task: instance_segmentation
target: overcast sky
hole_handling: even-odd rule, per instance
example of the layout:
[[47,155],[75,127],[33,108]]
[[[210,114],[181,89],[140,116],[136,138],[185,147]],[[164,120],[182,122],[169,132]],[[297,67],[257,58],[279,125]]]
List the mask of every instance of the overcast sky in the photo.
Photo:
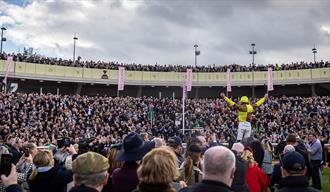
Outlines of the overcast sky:
[[311,50],[315,44],[318,50],[317,59],[330,60],[330,0],[324,0],[232,0],[102,0],[55,0],[51,1],[41,0],[0,0],[0,25],[6,26],[5,36],[8,40],[4,45],[4,51],[22,51],[23,47],[32,47],[39,53],[47,56],[68,58],[72,58],[73,46],[73,35],[76,34],[79,39],[77,43],[77,55],[81,56],[83,60],[90,59],[94,60],[117,61],[127,63],[156,64],[178,64],[189,65],[194,63],[194,44],[198,43],[201,54],[198,58],[198,64],[209,65],[213,64],[222,65],[236,63],[245,65],[251,63],[250,44],[255,42],[257,51],[256,64],[279,63],[287,63],[301,61],[313,61],[313,56]]

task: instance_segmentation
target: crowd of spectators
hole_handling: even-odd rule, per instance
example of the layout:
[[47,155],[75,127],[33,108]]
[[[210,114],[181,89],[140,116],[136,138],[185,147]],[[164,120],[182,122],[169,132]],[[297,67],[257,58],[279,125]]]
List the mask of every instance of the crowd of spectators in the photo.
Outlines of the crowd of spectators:
[[[121,140],[124,135],[130,131],[145,132],[151,135],[166,138],[177,135],[182,137],[182,99],[143,97],[139,98],[127,97],[90,96],[69,95],[35,94],[14,93],[12,94],[0,94],[0,134],[3,140],[9,136],[18,137],[24,141],[33,141],[40,145],[56,142],[58,138],[70,138],[71,141],[91,143],[102,147],[94,150],[107,150],[110,145]],[[297,132],[301,136],[308,134],[312,130],[328,139],[330,135],[330,97],[326,96],[320,97],[284,97],[270,97],[266,103],[255,110],[252,125],[255,134],[269,137],[271,142],[278,142],[289,134]],[[185,123],[186,135],[193,134],[194,130],[202,130],[207,136],[209,141],[214,133],[221,143],[234,142],[237,131],[237,112],[230,109],[222,99],[185,99]],[[238,101],[238,97],[233,100]]]
[[[20,192],[25,191],[38,192],[45,191],[68,192],[151,192],[155,191],[166,192],[194,192],[211,191],[239,192],[243,191],[260,192],[274,191],[276,187],[281,192],[289,191],[316,192],[322,189],[320,173],[321,161],[313,166],[313,160],[306,159],[312,163],[312,186],[309,186],[309,175],[306,171],[308,166],[304,156],[312,157],[316,155],[322,157],[323,149],[316,133],[309,134],[309,138],[306,142],[297,138],[295,134],[288,135],[286,145],[280,155],[280,162],[274,166],[279,167],[280,172],[275,170],[268,174],[264,167],[267,161],[258,162],[259,153],[266,150],[261,144],[260,140],[252,137],[243,139],[242,143],[234,143],[231,148],[219,145],[216,141],[204,143],[205,136],[201,135],[191,137],[187,142],[187,146],[183,148],[182,142],[175,137],[171,137],[167,143],[161,138],[150,138],[145,135],[130,131],[119,143],[112,146],[107,158],[99,153],[90,151],[81,153],[76,150],[72,144],[62,147],[56,146],[52,148],[40,148],[35,152],[29,151],[20,157],[20,161],[31,165],[30,171],[23,173],[18,172],[21,163],[13,164],[7,174],[1,173],[1,185],[6,187],[5,192]],[[67,154],[65,166],[54,156]],[[180,152],[175,149],[171,140],[177,140]],[[293,138],[300,143],[294,146],[287,143]],[[193,169],[186,169],[188,162],[192,161]],[[177,157],[185,155],[185,161],[181,163]],[[6,142],[2,148],[10,148],[10,142]],[[156,140],[162,140],[162,145],[157,144]],[[23,178],[18,179],[18,174],[23,174]],[[301,150],[297,152],[298,145],[302,146]],[[260,159],[268,159],[263,154]],[[1,156],[8,154],[1,151]],[[31,142],[24,145],[35,145]],[[313,176],[313,169],[317,174]],[[277,176],[280,180],[274,181]],[[198,159],[197,163],[192,159]]]
[[[23,190],[32,192],[47,191],[68,191],[74,192],[87,191],[143,192],[156,191],[172,192],[223,191],[266,191],[270,188],[278,187],[283,191],[291,191],[299,187],[299,191],[316,191],[321,188],[320,167],[325,158],[322,145],[329,141],[330,131],[329,122],[330,100],[329,96],[319,97],[271,97],[255,111],[252,123],[254,137],[246,138],[240,143],[235,143],[237,127],[237,113],[233,110],[221,99],[185,99],[185,115],[186,133],[182,135],[182,103],[181,99],[144,97],[140,98],[122,97],[66,95],[12,93],[0,95],[0,155],[11,153],[13,166],[10,175],[1,175],[0,191],[15,192]],[[271,165],[275,155],[280,161],[276,169]],[[311,176],[314,189],[309,187],[307,176]],[[271,144],[275,142],[279,144],[276,151]],[[235,102],[240,98],[232,98]],[[224,145],[229,147],[219,147]]]
[[[146,71],[169,72],[186,72],[187,68],[192,68],[194,72],[226,72],[229,66],[232,72],[238,72],[261,71],[267,71],[268,66],[272,66],[273,70],[294,70],[303,69],[322,68],[326,68],[330,67],[330,61],[324,61],[322,60],[316,63],[312,62],[293,62],[289,64],[282,64],[244,65],[233,64],[227,65],[221,65],[215,64],[207,66],[205,65],[192,66],[176,65],[160,65],[156,64],[148,65],[137,64],[133,63],[129,64],[118,62],[110,61],[112,62],[98,61],[83,61],[79,56],[75,62],[69,58],[69,60],[60,58],[47,57],[35,54],[31,55],[24,54],[18,53],[13,53],[9,55],[13,55],[15,61],[33,63],[40,64],[59,65],[64,66],[79,67],[94,68],[103,69],[118,70],[118,66],[125,66],[126,70],[133,71]],[[4,53],[0,54],[0,59],[4,60],[7,59],[8,54]]]

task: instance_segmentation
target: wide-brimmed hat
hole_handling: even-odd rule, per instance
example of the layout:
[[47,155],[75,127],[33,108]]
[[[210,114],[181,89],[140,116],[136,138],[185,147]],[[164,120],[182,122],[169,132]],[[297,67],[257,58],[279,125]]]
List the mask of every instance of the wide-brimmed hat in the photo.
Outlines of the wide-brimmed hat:
[[155,147],[155,142],[151,141],[147,142],[144,142],[142,138],[138,133],[133,132],[131,133],[130,133],[125,137],[123,141],[122,148],[118,153],[116,157],[117,162],[118,161],[135,161],[142,160],[145,154]]

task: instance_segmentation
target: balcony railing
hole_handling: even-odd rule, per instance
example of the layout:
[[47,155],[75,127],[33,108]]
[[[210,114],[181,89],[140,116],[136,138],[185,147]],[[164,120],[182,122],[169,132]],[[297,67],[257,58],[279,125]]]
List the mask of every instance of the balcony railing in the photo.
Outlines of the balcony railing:
[[[14,62],[9,69],[9,77],[14,78],[28,79],[70,82],[92,83],[103,84],[117,84],[118,74],[118,70],[112,70],[96,69],[73,67],[29,63],[19,62]],[[172,86],[180,86],[184,80],[186,73],[182,72],[158,72],[136,71],[126,71],[125,76],[125,84],[130,85]],[[322,83],[330,82],[330,68],[319,68],[315,69],[293,70],[277,71],[273,71],[273,75],[274,85],[297,84]],[[266,84],[267,78],[267,71],[260,71],[256,72],[232,72],[232,86],[254,86]],[[193,73],[193,86],[226,86],[226,72],[202,73]],[[4,60],[0,60],[0,76],[4,76],[6,68]]]

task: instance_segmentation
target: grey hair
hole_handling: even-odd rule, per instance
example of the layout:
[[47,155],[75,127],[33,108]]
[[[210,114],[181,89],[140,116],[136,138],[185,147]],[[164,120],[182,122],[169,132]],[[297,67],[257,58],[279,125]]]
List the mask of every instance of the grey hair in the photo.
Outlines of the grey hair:
[[295,151],[295,149],[293,145],[286,145],[283,151],[283,154],[290,152]]
[[207,150],[204,155],[204,170],[205,176],[210,175],[220,175],[227,176],[234,167],[235,169],[235,162],[236,160],[233,152],[228,149],[228,148],[220,146],[216,146],[218,147],[213,147]]
[[106,177],[108,173],[106,172],[108,171],[104,171],[104,172],[94,174],[86,175],[75,174],[73,175],[74,179],[75,185],[84,185],[89,186],[96,187],[100,186]]
[[166,146],[166,144],[163,139],[157,137],[152,140],[155,142],[155,148],[161,147],[162,146]]

